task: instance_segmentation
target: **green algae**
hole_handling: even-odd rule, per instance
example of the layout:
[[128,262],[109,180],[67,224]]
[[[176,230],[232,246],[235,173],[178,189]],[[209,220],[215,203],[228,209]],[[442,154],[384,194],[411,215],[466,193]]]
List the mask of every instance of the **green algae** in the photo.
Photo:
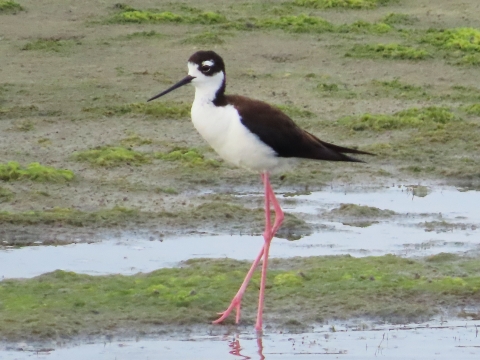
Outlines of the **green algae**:
[[155,153],[154,156],[155,158],[167,161],[179,161],[187,165],[192,166],[201,166],[218,167],[221,165],[218,161],[211,159],[205,159],[204,155],[197,149],[191,148],[177,148],[167,153]]
[[73,180],[74,174],[71,170],[59,169],[53,167],[41,165],[41,164],[37,162],[31,163],[25,167],[21,166],[18,162],[11,161],[6,164],[0,164],[0,180],[7,181],[26,180],[24,179],[40,182],[61,182]]
[[431,57],[430,53],[423,49],[393,43],[388,44],[377,44],[371,45],[357,44],[345,54],[346,57],[363,58],[370,58],[374,59],[378,58],[389,59],[412,60],[424,60]]
[[420,42],[427,43],[435,46],[446,51],[445,57],[448,59],[453,59],[453,64],[458,65],[467,65],[476,66],[480,65],[480,30],[473,28],[457,28],[441,30],[430,29],[420,40]]
[[[5,340],[15,340],[20,337],[41,340],[90,335],[105,331],[115,333],[127,328],[133,333],[147,333],[163,326],[176,326],[207,325],[217,317],[217,313],[228,305],[241,283],[251,263],[226,259],[193,259],[185,262],[180,268],[162,269],[147,274],[96,276],[83,275],[58,270],[32,279],[5,280],[0,283],[0,337]],[[331,319],[343,319],[366,316],[388,321],[420,321],[447,308],[454,308],[460,303],[473,305],[480,293],[480,259],[443,255],[415,260],[386,255],[379,257],[353,258],[349,256],[337,256],[285,259],[272,259],[267,277],[267,304],[264,315],[266,323],[273,326],[283,324],[286,314],[297,304],[302,304],[302,311],[296,311],[297,320],[311,324]],[[254,275],[242,302],[242,324],[254,324],[259,276],[258,270]],[[233,317],[225,322],[231,324]]]
[[120,144],[123,146],[128,147],[139,146],[152,144],[153,141],[151,139],[145,138],[140,137],[138,134],[132,133],[132,134],[121,140],[120,139]]
[[[139,226],[178,230],[180,228],[198,231],[215,229],[216,232],[262,234],[264,227],[264,212],[262,208],[249,208],[236,204],[223,201],[212,201],[203,203],[195,207],[182,208],[171,211],[147,211],[119,206],[111,208],[103,208],[93,211],[85,211],[73,208],[62,208],[58,207],[44,210],[34,210],[19,212],[0,211],[0,225],[45,225],[57,227],[80,227],[97,229],[114,227],[121,229],[126,229]],[[304,221],[291,214],[286,213],[284,224],[277,234],[278,238],[285,238],[293,240],[298,239],[305,235],[311,234],[312,228]],[[176,188],[154,188],[155,194],[177,194]],[[31,245],[31,243],[21,240],[10,243],[18,246]]]
[[40,38],[33,41],[26,43],[22,48],[22,50],[26,50],[28,51],[32,50],[36,50],[60,53],[65,51],[76,45],[82,44],[78,38]]
[[[121,225],[132,221],[141,222],[142,215],[144,217],[146,216],[137,210],[120,207],[116,207],[109,209],[104,209],[92,212],[86,212],[69,208],[55,208],[48,210],[29,211],[13,213],[9,212],[0,212],[0,224],[33,225],[43,224],[50,225],[68,225],[78,227],[90,226],[97,227],[108,227]],[[151,216],[151,214],[145,214]]]
[[417,99],[423,97],[431,97],[431,96],[424,87],[414,85],[401,82],[399,78],[395,78],[392,80],[381,81],[379,80],[373,80],[372,84],[374,88],[380,90],[380,94],[383,96],[392,96],[396,98],[409,99]]
[[420,40],[422,41],[445,49],[458,50],[464,52],[480,52],[480,30],[473,28],[454,28],[456,29],[436,30],[429,30],[425,36]]
[[0,203],[8,202],[12,200],[15,196],[15,195],[13,192],[6,188],[0,186]]
[[159,118],[172,119],[180,119],[189,117],[191,105],[182,103],[163,101],[164,102],[142,103],[134,103],[102,107],[84,108],[83,112],[96,113],[106,116],[120,116],[132,114],[138,114],[151,116]]
[[291,105],[282,104],[275,105],[275,108],[276,107],[292,118],[311,118],[315,116],[316,115],[312,112],[308,110],[304,109]]
[[257,18],[254,24],[256,28],[273,29],[281,29],[289,32],[298,33],[321,33],[334,31],[335,27],[334,25],[320,17],[312,16],[303,14],[299,15],[287,15],[274,18]]
[[14,1],[10,0],[0,0],[0,14],[14,14],[20,11],[24,10],[24,9],[21,5]]
[[474,104],[466,105],[461,108],[467,113],[467,114],[472,115],[480,116],[480,103],[476,103]]
[[30,105],[28,106],[22,106],[4,107],[0,107],[0,119],[5,118],[18,118],[38,115],[40,111],[38,107],[34,105]]
[[226,22],[226,18],[221,14],[214,12],[206,12],[190,14],[188,15],[176,14],[169,11],[160,12],[144,10],[138,10],[128,7],[126,9],[112,16],[109,20],[110,23],[176,23],[209,25],[222,23]]
[[143,31],[135,32],[119,37],[122,39],[131,40],[129,39],[146,38],[162,38],[165,36],[164,35],[154,30],[149,30],[151,31]]
[[225,43],[225,40],[221,37],[219,33],[214,32],[210,31],[206,31],[192,36],[190,36],[182,40],[183,45],[184,44],[205,45],[220,45]]
[[451,231],[455,229],[466,229],[467,227],[471,227],[471,225],[464,224],[460,223],[453,223],[443,220],[441,221],[429,221],[423,222],[418,224],[419,227],[421,227],[425,228],[425,231],[430,232],[434,231],[437,232],[444,232]]
[[[178,14],[169,11],[161,12],[134,9],[128,6],[122,6],[120,11],[108,19],[108,23],[165,23],[188,24],[198,24],[214,26],[218,28],[242,30],[263,29],[279,29],[293,33],[323,33],[328,32],[351,33],[365,33],[380,34],[389,32],[393,29],[390,25],[383,22],[371,23],[364,21],[357,21],[351,24],[335,25],[320,17],[304,14],[294,15],[285,4],[282,11],[276,11],[277,17],[262,17],[254,15],[243,18],[228,18],[216,12],[203,12],[197,9],[180,6]],[[184,39],[183,43],[192,44],[215,45],[221,44],[225,41],[215,32],[210,29],[204,33]],[[270,14],[275,13],[269,7],[268,11]],[[355,0],[361,2],[365,0]]]
[[[189,211],[179,214],[179,218],[184,218],[189,221],[208,222],[213,224],[215,228],[219,227],[220,223],[228,222],[230,224],[229,231],[233,230],[239,232],[249,231],[250,234],[259,235],[263,233],[265,219],[264,208],[259,208],[251,209],[240,205],[223,201],[211,201],[213,202],[204,203]],[[292,240],[297,240],[304,236],[312,233],[312,227],[303,220],[294,215],[289,213],[284,213],[285,217],[281,227],[274,237]],[[275,218],[272,210],[271,217],[272,224]],[[248,227],[244,226],[248,223]]]
[[150,160],[145,154],[129,149],[122,147],[104,146],[102,147],[98,147],[94,149],[77,152],[73,154],[73,158],[79,161],[84,161],[96,166],[109,167],[124,165],[140,165],[149,162]]
[[375,8],[381,5],[385,5],[392,0],[296,0],[292,3],[298,6],[314,8],[333,8],[356,9],[368,9]]
[[398,13],[390,13],[382,19],[382,23],[383,22],[390,25],[412,25],[417,22],[418,22],[418,18],[408,14]]
[[396,214],[394,211],[386,209],[381,209],[374,207],[352,204],[341,204],[340,207],[332,209],[329,214],[336,216],[351,217],[373,218],[384,217],[390,217]]
[[341,25],[336,28],[336,32],[345,33],[354,33],[375,34],[382,34],[390,32],[393,28],[388,24],[381,22],[376,23],[372,23],[364,21],[359,20],[351,24],[347,24]]
[[351,128],[353,130],[357,131],[370,130],[379,131],[412,128],[417,128],[438,126],[457,121],[462,120],[448,108],[442,107],[427,107],[422,109],[414,108],[400,111],[391,115],[381,114],[366,114],[359,116],[350,116],[339,119],[338,123]]
[[340,206],[329,211],[326,215],[336,221],[340,219],[343,225],[359,227],[364,228],[376,223],[378,223],[378,219],[388,218],[397,214],[394,211],[373,207],[354,204],[341,204]]

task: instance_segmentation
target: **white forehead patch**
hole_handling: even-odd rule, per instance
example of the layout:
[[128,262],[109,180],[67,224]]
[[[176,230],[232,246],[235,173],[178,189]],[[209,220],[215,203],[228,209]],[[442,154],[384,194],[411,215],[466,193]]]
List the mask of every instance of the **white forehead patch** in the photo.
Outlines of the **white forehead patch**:
[[202,66],[213,66],[214,64],[214,62],[210,60],[206,60],[208,61],[203,61],[202,64]]

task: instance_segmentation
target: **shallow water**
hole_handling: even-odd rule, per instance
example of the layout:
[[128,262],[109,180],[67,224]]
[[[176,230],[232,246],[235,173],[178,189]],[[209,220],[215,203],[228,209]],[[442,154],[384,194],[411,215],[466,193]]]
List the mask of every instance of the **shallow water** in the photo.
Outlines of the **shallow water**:
[[[400,326],[384,325],[344,325],[338,324],[328,325],[297,334],[289,332],[267,332],[259,340],[249,327],[243,331],[221,335],[189,336],[174,334],[168,337],[143,339],[138,341],[126,340],[104,340],[102,336],[91,343],[43,344],[39,347],[26,343],[0,345],[0,360],[35,359],[172,359],[204,359],[316,359],[325,357],[339,359],[478,359],[480,355],[479,321],[458,321],[442,322],[434,321],[428,324]],[[276,238],[271,248],[271,257],[281,257],[350,254],[354,256],[380,255],[390,253],[406,256],[421,256],[443,252],[480,251],[480,238],[475,227],[480,223],[480,213],[476,211],[480,200],[480,192],[460,192],[453,188],[436,189],[424,197],[416,197],[405,187],[393,187],[365,192],[347,191],[343,188],[293,197],[294,202],[285,202],[286,211],[305,215],[308,221],[326,226],[318,232],[297,241]],[[136,232],[113,235],[98,243],[57,246],[40,246],[0,250],[0,278],[30,277],[58,269],[93,274],[148,272],[159,268],[176,266],[182,260],[199,257],[217,258],[222,257],[253,260],[263,242],[260,236],[182,236],[150,241],[147,233]],[[342,203],[351,203],[393,210],[400,215],[383,219],[369,227],[363,228],[349,226],[328,217],[324,214]],[[445,231],[426,231],[419,223],[432,220],[469,225]],[[218,326],[217,333],[228,330]],[[240,195],[255,198],[262,195]]]
[[334,359],[374,359],[378,358],[391,359],[478,359],[480,355],[480,321],[453,321],[440,323],[436,322],[397,326],[378,325],[366,330],[359,326],[349,326],[335,325],[335,332],[330,324],[308,332],[299,334],[289,333],[266,333],[260,338],[250,332],[213,336],[195,336],[182,339],[152,339],[136,341],[119,341],[85,344],[66,347],[55,345],[37,348],[21,343],[0,347],[0,360],[29,359],[67,359],[72,360],[89,359],[167,359],[171,360],[182,359],[266,359],[270,360],[313,359],[328,357]]
[[[275,239],[271,249],[271,258],[286,258],[296,256],[311,256],[349,254],[356,257],[391,253],[403,256],[423,256],[445,252],[460,253],[480,250],[480,213],[477,209],[480,202],[480,192],[471,191],[461,192],[453,188],[436,189],[424,197],[413,196],[406,187],[391,187],[367,192],[347,191],[343,188],[294,197],[296,203],[284,206],[287,212],[308,214],[318,224],[327,225],[325,229],[296,241]],[[258,236],[223,235],[211,236],[189,235],[149,241],[147,233],[136,232],[112,236],[101,242],[89,244],[85,243],[62,246],[38,246],[0,250],[0,279],[35,276],[58,269],[96,275],[115,273],[129,274],[152,271],[159,268],[176,266],[182,260],[201,257],[216,258],[227,257],[242,260],[251,260],[256,256],[262,244],[262,239]],[[342,203],[349,203],[372,206],[397,212],[398,216],[378,220],[379,222],[365,228],[349,226],[325,218],[322,214]],[[464,225],[449,230],[427,231],[419,223],[432,220]],[[255,197],[260,195],[245,195]]]

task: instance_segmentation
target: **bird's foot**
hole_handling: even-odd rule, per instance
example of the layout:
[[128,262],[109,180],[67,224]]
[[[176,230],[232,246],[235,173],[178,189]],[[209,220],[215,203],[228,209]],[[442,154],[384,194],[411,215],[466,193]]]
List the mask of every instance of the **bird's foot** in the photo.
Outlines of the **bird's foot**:
[[237,294],[232,300],[232,301],[229,306],[224,312],[218,313],[221,317],[211,323],[216,324],[218,324],[225,320],[235,308],[236,312],[236,318],[235,322],[237,325],[240,319],[240,315],[241,309],[240,311],[242,296],[244,294]]

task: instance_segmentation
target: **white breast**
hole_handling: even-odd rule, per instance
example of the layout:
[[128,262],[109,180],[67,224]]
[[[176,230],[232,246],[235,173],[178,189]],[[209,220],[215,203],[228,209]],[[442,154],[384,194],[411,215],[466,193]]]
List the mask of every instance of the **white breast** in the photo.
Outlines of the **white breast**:
[[201,135],[223,159],[235,165],[257,171],[272,171],[279,167],[282,159],[277,157],[274,151],[260,140],[257,136],[252,133],[241,123],[239,115],[235,108],[231,105],[219,107],[215,106],[212,102],[207,100],[203,101],[201,97],[196,96],[192,108],[192,120],[195,127]]

